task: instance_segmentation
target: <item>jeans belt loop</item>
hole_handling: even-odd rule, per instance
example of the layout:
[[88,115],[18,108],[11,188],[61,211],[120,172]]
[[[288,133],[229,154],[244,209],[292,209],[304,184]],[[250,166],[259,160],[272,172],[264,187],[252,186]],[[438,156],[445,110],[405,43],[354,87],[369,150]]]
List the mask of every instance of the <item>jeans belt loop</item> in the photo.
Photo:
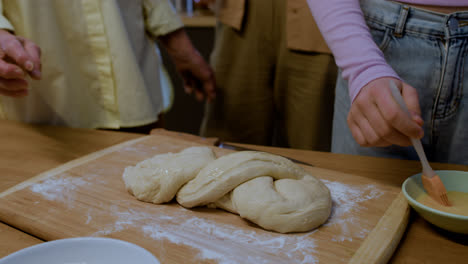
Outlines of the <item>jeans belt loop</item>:
[[394,36],[397,37],[402,37],[404,29],[408,15],[410,7],[407,5],[402,5],[398,19],[395,27]]

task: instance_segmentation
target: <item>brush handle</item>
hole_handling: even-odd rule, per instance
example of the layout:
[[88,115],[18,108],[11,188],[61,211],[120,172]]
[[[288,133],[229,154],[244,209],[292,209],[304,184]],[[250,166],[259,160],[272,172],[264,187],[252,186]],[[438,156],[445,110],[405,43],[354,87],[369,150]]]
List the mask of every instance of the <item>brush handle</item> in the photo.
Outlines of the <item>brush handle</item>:
[[423,174],[430,178],[431,178],[436,175],[435,174],[428,161],[423,148],[420,140],[414,138],[410,138],[411,141],[420,159],[422,166],[423,170]]
[[[423,170],[423,174],[430,178],[431,178],[436,175],[435,174],[435,173],[429,164],[420,140],[419,140],[415,138],[410,138],[411,141],[420,159],[422,166]],[[401,95],[400,91],[393,80],[390,80],[390,88],[392,95],[395,100],[400,106],[403,111],[411,118],[411,114],[408,109]]]

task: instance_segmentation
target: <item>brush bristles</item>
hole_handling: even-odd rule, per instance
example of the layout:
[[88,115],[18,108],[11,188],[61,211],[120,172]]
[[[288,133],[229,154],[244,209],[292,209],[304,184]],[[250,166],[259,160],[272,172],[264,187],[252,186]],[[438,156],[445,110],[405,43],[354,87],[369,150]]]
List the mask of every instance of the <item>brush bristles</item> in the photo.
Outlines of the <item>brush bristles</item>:
[[431,198],[432,198],[441,204],[445,206],[451,206],[451,204],[447,196],[447,194],[446,189],[438,175],[436,175],[431,178],[428,177],[424,175],[422,175],[422,181],[424,188],[427,192]]

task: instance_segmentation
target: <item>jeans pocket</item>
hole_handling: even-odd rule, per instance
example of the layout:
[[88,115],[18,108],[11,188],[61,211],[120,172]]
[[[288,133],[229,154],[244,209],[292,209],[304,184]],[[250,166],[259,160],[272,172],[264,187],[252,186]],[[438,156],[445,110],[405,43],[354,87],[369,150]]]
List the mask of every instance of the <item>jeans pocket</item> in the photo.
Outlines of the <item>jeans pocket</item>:
[[371,27],[370,28],[370,32],[374,41],[377,45],[381,51],[385,51],[385,50],[388,46],[392,38],[391,37],[391,29],[389,28],[385,28],[379,29]]

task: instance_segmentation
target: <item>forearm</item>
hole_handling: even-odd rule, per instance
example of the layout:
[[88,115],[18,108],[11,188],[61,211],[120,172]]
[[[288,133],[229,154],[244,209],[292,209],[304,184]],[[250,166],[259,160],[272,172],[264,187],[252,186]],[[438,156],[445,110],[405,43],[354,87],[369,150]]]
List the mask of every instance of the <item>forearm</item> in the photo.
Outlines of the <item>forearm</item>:
[[192,43],[187,34],[183,28],[177,30],[161,36],[157,38],[163,45],[171,56],[182,56],[195,51],[195,49],[192,44]]
[[387,64],[381,51],[374,42],[367,26],[358,0],[307,0],[317,24],[333,54],[334,54],[337,65],[341,68],[343,77],[348,80],[350,97],[352,101],[363,87],[371,81],[381,77],[398,77],[391,67]]

